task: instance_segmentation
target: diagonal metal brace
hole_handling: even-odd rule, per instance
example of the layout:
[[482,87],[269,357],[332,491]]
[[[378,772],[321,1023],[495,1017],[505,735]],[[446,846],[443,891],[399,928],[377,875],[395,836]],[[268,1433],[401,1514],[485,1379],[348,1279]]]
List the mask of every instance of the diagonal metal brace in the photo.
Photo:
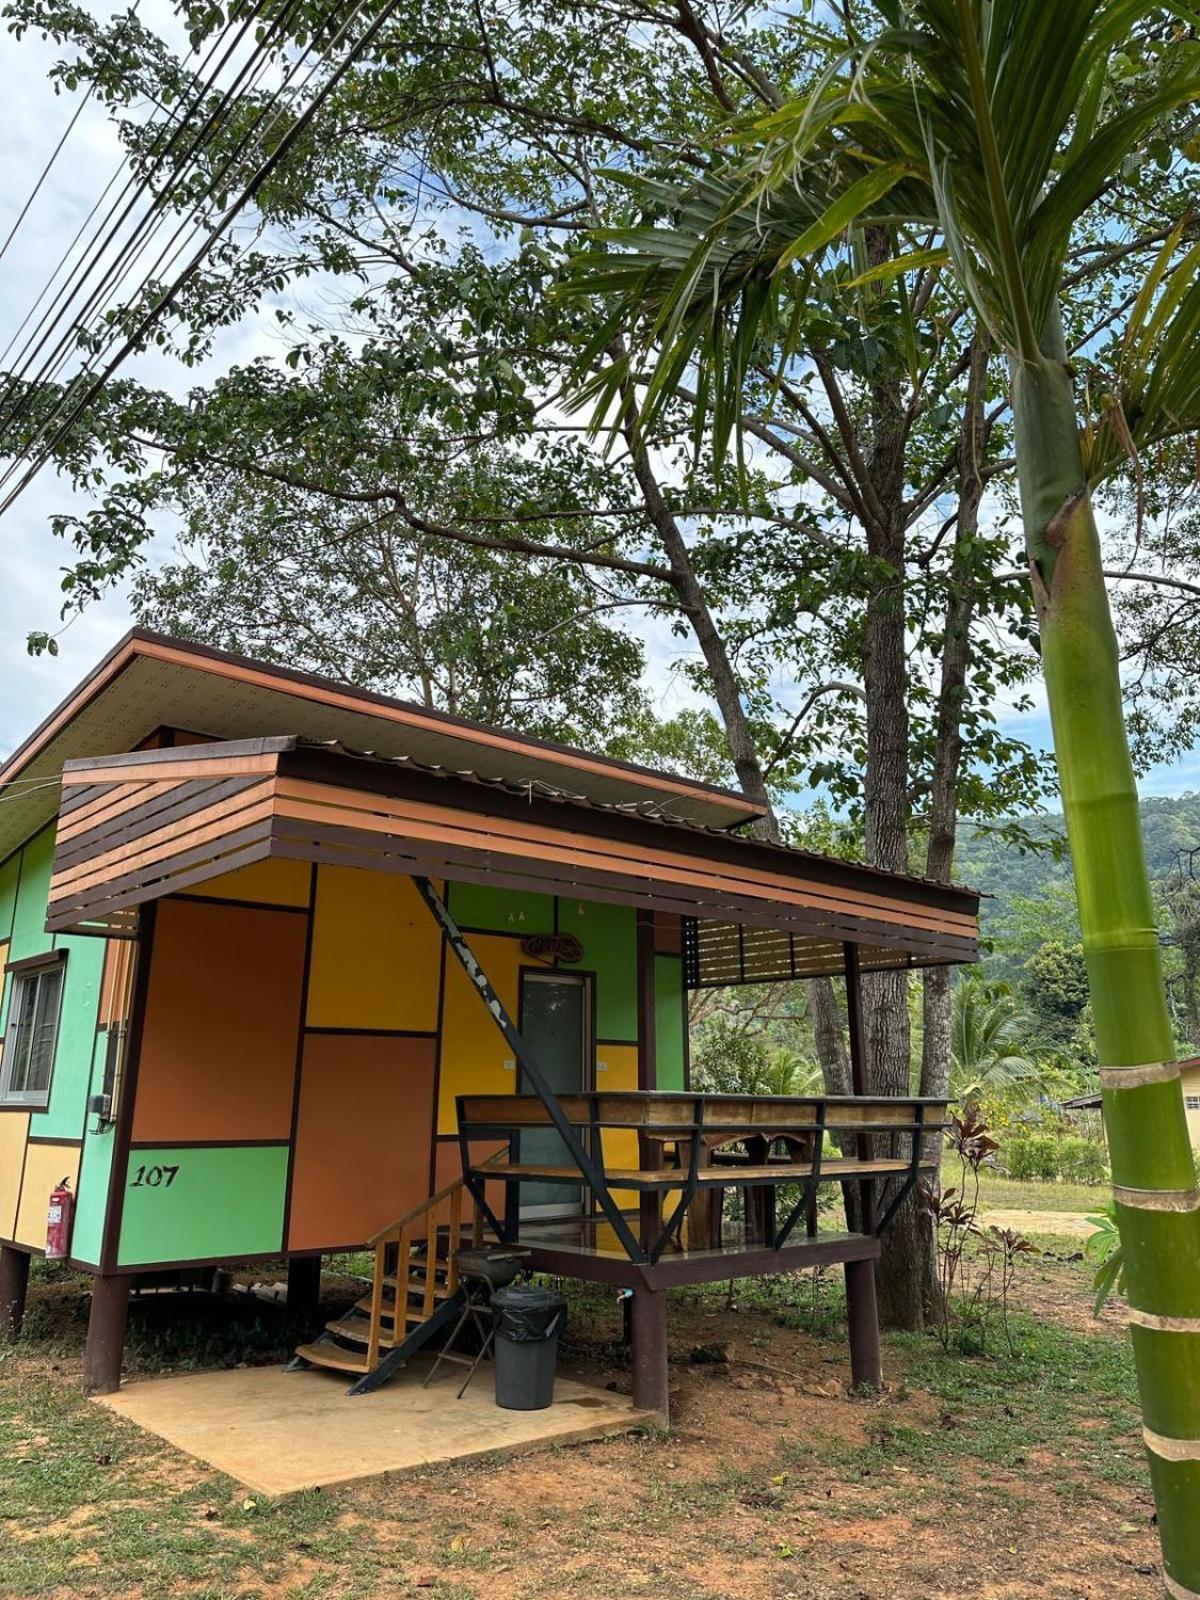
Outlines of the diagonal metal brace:
[[413,881],[454,953],[519,1063],[523,1074],[543,1104],[572,1161],[578,1166],[584,1181],[593,1191],[603,1213],[631,1260],[644,1263],[650,1260],[613,1197],[602,1165],[595,1160],[564,1113],[558,1099],[518,1030],[443,901],[428,878],[414,876]]

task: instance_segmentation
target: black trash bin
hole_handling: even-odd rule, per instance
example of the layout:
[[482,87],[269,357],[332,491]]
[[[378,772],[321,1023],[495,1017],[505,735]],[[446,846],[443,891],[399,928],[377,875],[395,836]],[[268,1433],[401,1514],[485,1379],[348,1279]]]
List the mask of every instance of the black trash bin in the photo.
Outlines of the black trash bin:
[[559,1332],[565,1318],[567,1302],[563,1295],[541,1287],[517,1285],[494,1291],[491,1301],[495,1323],[495,1397],[498,1406],[505,1409],[530,1410],[547,1408],[552,1404]]

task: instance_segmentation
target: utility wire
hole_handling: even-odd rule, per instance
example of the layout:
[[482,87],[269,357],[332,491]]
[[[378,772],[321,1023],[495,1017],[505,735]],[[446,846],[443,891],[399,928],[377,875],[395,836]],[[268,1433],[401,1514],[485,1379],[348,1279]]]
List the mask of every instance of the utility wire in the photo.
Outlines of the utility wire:
[[75,110],[6,237],[0,247],[0,261],[2,261],[56,162],[58,157],[90,100],[97,84],[94,78]]
[[[375,40],[399,4],[399,0],[387,0],[357,42],[353,44],[266,160],[262,163],[244,190],[226,211],[208,237],[174,281],[154,301],[133,332],[85,392],[39,456],[31,462],[27,471],[0,503],[1,516],[35,476],[84,410],[88,407],[130,354],[137,349],[147,332],[199,270],[213,245],[223,236],[242,209],[282,163],[353,64]],[[329,43],[331,50],[348,31],[367,1],[360,0]],[[305,84],[318,70],[315,64]]]
[[[200,208],[219,190],[268,117],[278,120],[278,106],[272,116],[272,106],[279,101],[313,47],[314,39],[288,70],[283,81],[209,183],[207,192],[192,204]],[[75,393],[119,335],[120,327],[86,356],[83,365],[42,420],[34,436],[26,444],[22,453],[30,454],[70,404]],[[210,127],[221,121],[225,106],[240,88],[251,93],[269,62],[269,51],[273,48],[269,35],[234,80],[192,145],[199,151]],[[130,311],[159,274],[175,264],[187,243],[205,230],[187,215],[123,309]],[[36,397],[38,390],[54,380],[70,358],[76,342],[69,332],[52,361],[46,364],[33,385],[25,391],[25,398]],[[171,195],[165,189],[149,215],[155,219],[149,235],[137,247],[136,254],[143,254],[168,217],[164,207]],[[288,0],[276,18],[275,29],[283,28],[301,0]],[[20,457],[16,455],[0,478],[1,489],[20,466]],[[247,72],[253,73],[248,84],[242,84]],[[4,419],[11,425],[16,416]]]
[[[228,101],[228,91],[182,157],[177,159],[163,189],[154,198],[148,216],[140,221],[96,284],[82,309],[72,315],[70,306],[95,271],[157,173],[187,129],[188,120],[215,86],[215,81],[255,20],[251,8],[235,31],[231,23],[217,36],[196,73],[180,108],[175,127],[163,149],[159,149],[171,125],[171,118],[161,127],[148,154],[149,165],[140,178],[132,171],[100,230],[107,229],[101,242],[91,241],[92,261],[79,263],[85,269],[74,286],[68,278],[18,358],[17,368],[8,379],[13,389],[25,385],[16,402],[0,419],[0,428],[12,428],[30,408],[35,390],[50,381],[62,356],[74,348],[76,336],[129,263],[131,251],[141,250],[138,231],[168,203],[170,178],[178,178]],[[57,325],[70,315],[71,325],[61,334],[53,352],[32,379],[28,370]],[[203,76],[231,31],[234,35],[210,74]],[[253,53],[249,61],[256,61],[265,44]]]
[[[0,356],[0,367],[6,364],[13,348],[114,186],[127,168],[131,169],[122,189],[85,251],[96,248],[96,240],[115,215],[117,208],[133,188],[145,189],[148,173],[139,181],[133,170],[130,156],[126,155],[119,163],[102,192],[84,219],[43,289]],[[44,343],[55,322],[54,314],[65,295],[73,299],[77,290],[71,286],[70,273],[36,329],[21,349],[16,362],[16,377],[21,378],[28,367],[27,355],[40,342]],[[203,74],[209,61],[218,48],[222,36],[218,36],[201,66],[194,72],[188,90],[181,98],[177,109],[168,113],[147,158],[153,160],[163,135],[175,120],[184,121],[189,113],[188,98],[197,85],[202,84]],[[70,271],[77,274],[85,262],[81,261]],[[188,56],[197,52],[194,44]],[[207,92],[208,85],[203,85],[201,93]],[[91,273],[89,266],[82,281]]]

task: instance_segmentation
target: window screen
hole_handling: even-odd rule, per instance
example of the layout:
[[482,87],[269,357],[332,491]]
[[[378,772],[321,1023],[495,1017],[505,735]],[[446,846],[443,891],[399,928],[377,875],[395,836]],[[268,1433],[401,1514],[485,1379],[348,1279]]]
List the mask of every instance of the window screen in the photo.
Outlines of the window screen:
[[57,1036],[65,967],[61,961],[15,975],[4,1054],[2,1090],[4,1100],[44,1106],[48,1101]]

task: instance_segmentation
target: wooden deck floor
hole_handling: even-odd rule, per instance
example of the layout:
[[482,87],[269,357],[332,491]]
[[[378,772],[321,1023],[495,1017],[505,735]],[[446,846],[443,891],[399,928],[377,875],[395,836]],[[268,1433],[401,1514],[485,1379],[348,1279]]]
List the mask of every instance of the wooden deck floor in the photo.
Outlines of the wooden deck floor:
[[[659,1288],[792,1271],[878,1257],[880,1241],[871,1235],[832,1231],[791,1240],[781,1249],[769,1248],[731,1224],[724,1229],[721,1248],[675,1248],[653,1265],[631,1261],[603,1219],[582,1218],[522,1224],[517,1244],[532,1251],[530,1265],[535,1271],[628,1287]],[[636,1228],[636,1212],[628,1218]]]

